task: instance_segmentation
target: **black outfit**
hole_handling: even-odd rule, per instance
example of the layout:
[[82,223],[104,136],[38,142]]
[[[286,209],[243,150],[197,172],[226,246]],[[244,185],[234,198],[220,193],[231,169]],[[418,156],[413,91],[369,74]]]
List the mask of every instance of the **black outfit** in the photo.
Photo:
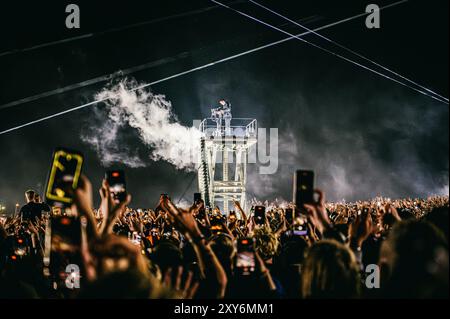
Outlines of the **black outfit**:
[[50,210],[50,206],[44,203],[40,203],[30,202],[26,204],[20,209],[20,216],[21,216],[23,221],[24,220],[32,221],[34,222],[36,217],[41,218],[42,214],[42,211],[49,212]]

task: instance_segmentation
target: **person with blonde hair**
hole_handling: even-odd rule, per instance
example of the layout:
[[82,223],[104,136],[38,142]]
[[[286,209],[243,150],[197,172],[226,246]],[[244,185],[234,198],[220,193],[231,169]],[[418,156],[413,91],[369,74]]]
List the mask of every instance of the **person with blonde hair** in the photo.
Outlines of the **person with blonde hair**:
[[276,235],[269,227],[265,226],[265,227],[255,229],[253,235],[255,239],[255,247],[257,251],[261,257],[265,262],[270,261],[278,252],[280,247],[280,243],[278,238]]

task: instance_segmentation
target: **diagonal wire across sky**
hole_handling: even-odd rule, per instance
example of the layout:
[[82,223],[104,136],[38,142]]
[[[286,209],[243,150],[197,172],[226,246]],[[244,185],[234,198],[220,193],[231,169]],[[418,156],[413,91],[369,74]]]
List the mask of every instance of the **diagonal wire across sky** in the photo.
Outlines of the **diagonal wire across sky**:
[[[422,89],[418,89],[399,80],[380,72],[373,69],[369,67],[328,49],[308,41],[302,38],[282,29],[264,21],[244,12],[231,7],[230,6],[216,0],[209,0],[214,3],[222,6],[236,13],[259,23],[277,31],[287,35],[295,38],[300,41],[310,45],[332,55],[333,55],[341,59],[364,69],[408,88],[443,103],[448,105],[448,99],[445,100],[430,93]],[[313,30],[310,30],[310,34],[314,32]],[[409,0],[404,0],[401,2],[406,2]],[[430,91],[434,93],[434,92],[428,89],[426,90]]]
[[444,101],[449,102],[449,99],[427,88],[388,68],[380,64],[345,46],[315,31],[310,29],[296,21],[293,20],[253,0],[247,0],[251,3],[277,16],[282,18],[287,21],[300,27],[305,30],[309,31],[313,34],[342,49],[370,63],[398,77],[414,85],[431,94],[436,96]]
[[[30,47],[18,49],[14,49],[2,52],[0,52],[0,58],[6,56],[18,53],[28,52],[34,50],[61,44],[68,43],[84,39],[92,38],[115,32],[128,30],[144,26],[174,19],[182,18],[207,12],[214,10],[221,7],[216,5],[189,11],[160,18],[135,23],[124,26],[115,27],[107,30],[85,34],[68,38],[53,41],[39,44]],[[236,4],[244,2],[244,0],[237,0],[231,4]]]
[[[184,71],[140,86],[132,89],[131,91],[140,90],[147,87],[161,83],[189,74],[212,67],[219,64],[236,59],[240,57],[266,49],[286,42],[295,39],[304,40],[302,37],[311,33],[320,31],[344,23],[348,22],[367,15],[368,13],[364,12],[326,25],[295,35],[278,28],[271,25],[269,26],[275,28],[290,36],[289,37],[249,50],[211,62],[207,64]],[[82,109],[108,100],[107,98],[104,99],[96,100],[53,114],[1,131],[0,134],[1,135],[32,125]],[[381,10],[386,9],[407,2],[407,0],[402,0],[379,8]],[[210,0],[218,4],[224,6],[232,10],[236,10],[214,0]],[[442,102],[439,98],[426,94],[433,98]],[[405,84],[397,80],[392,80],[406,86]],[[335,56],[337,54],[324,48]],[[380,76],[387,77],[383,74],[378,72]],[[353,63],[353,61],[343,57],[348,61]],[[254,20],[259,21],[261,20],[251,17]],[[365,69],[371,69],[361,65]],[[413,88],[415,91],[421,91],[417,89]],[[244,15],[249,16],[239,11]]]

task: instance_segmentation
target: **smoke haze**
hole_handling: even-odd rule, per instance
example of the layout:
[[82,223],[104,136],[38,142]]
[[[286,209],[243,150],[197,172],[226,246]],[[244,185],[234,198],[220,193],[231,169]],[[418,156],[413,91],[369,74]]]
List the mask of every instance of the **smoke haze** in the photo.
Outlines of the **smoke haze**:
[[153,161],[162,160],[172,164],[176,169],[190,171],[194,170],[199,147],[200,132],[194,127],[186,127],[180,124],[172,110],[172,104],[162,95],[156,95],[145,89],[136,89],[138,83],[131,80],[124,80],[110,88],[106,88],[94,97],[98,100],[107,99],[104,103],[106,108],[102,110],[98,109],[92,123],[86,129],[81,138],[85,142],[93,147],[96,151],[100,160],[104,166],[109,166],[114,163],[121,163],[133,168],[145,166],[145,160],[140,158],[136,149],[131,149],[120,133],[124,130],[131,129],[135,131],[142,144],[137,147],[150,148],[149,159]]
[[[295,127],[296,122],[290,122],[284,117],[264,124],[275,125],[279,130],[279,164],[277,174],[260,174],[259,164],[249,164],[247,187],[250,199],[291,201],[292,173],[299,168],[313,169],[316,173],[317,186],[325,190],[330,200],[353,200],[381,195],[391,197],[441,195],[448,194],[448,167],[437,177],[429,173],[427,167],[421,162],[420,153],[411,141],[436,129],[436,118],[440,112],[431,108],[423,109],[409,103],[399,107],[386,98],[380,105],[393,104],[388,114],[380,114],[375,108],[375,121],[360,126],[355,123],[354,116],[341,117],[337,123],[325,104],[319,108],[328,116],[322,118],[309,107],[308,103],[303,96],[295,99],[303,103],[297,107],[303,110],[300,127]],[[101,162],[106,166],[116,163],[122,163],[132,168],[149,166],[152,161],[167,161],[177,170],[191,172],[196,170],[196,162],[198,157],[200,132],[194,127],[185,126],[179,122],[170,102],[165,96],[152,93],[144,89],[135,90],[139,84],[133,80],[124,80],[118,84],[104,89],[96,95],[97,99],[108,99],[104,107],[97,108],[93,121],[82,135],[82,139],[96,151]],[[141,144],[128,143],[126,134],[136,134]],[[217,92],[211,88],[211,95],[219,96],[226,84],[216,85]],[[136,149],[149,149],[148,158],[143,158]],[[382,141],[376,140],[387,131],[391,133]],[[360,112],[356,104],[352,107],[355,115]],[[389,136],[398,136],[396,140],[388,143]],[[420,125],[416,124],[418,118],[422,118]],[[127,145],[135,145],[134,149]]]

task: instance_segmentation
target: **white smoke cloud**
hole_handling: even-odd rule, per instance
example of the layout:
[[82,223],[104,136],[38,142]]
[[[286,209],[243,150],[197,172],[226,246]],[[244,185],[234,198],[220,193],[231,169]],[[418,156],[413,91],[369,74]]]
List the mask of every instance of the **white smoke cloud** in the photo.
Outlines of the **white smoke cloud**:
[[107,166],[116,161],[131,167],[141,167],[146,166],[146,162],[139,157],[138,150],[127,149],[127,146],[120,148],[118,141],[121,137],[120,129],[130,127],[135,129],[140,139],[150,150],[150,159],[154,161],[164,160],[170,163],[180,170],[192,171],[196,169],[197,158],[199,150],[200,132],[197,128],[182,126],[173,112],[171,102],[166,99],[164,95],[158,95],[144,89],[136,89],[138,84],[134,81],[125,80],[110,88],[105,89],[96,95],[96,99],[106,99],[106,119],[103,118],[97,126],[89,128],[88,132],[82,135],[82,139],[96,150],[103,165]]

